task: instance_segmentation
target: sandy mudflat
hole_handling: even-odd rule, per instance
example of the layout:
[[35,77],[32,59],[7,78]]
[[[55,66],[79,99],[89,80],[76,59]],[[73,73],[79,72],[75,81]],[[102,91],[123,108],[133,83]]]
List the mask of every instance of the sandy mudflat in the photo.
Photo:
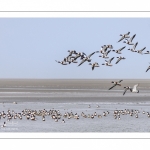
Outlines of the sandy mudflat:
[[[107,89],[113,85],[110,81],[117,81],[117,79],[83,79],[0,79],[0,102],[23,101],[21,102],[34,101],[40,102],[38,101],[53,102],[65,102],[78,101],[78,102],[82,101],[86,102],[87,101],[97,102],[98,101],[109,101],[113,102],[118,101],[124,102],[125,101],[138,101],[136,102],[145,101],[149,101],[150,99],[150,80],[146,80],[142,79],[138,80],[131,80],[133,79],[127,80],[128,79],[124,80],[123,79],[122,86],[117,86],[111,90]],[[124,86],[132,86],[138,83],[140,84],[138,88],[140,91],[140,93],[130,93],[128,90],[127,93],[123,96],[122,94],[124,90]]]
[[[150,112],[150,80],[125,80],[122,82],[122,86],[118,86],[111,90],[108,90],[112,85],[111,81],[118,81],[109,79],[102,80],[68,80],[52,80],[22,79],[0,79],[0,112],[4,111],[6,113],[9,109],[12,113],[12,110],[19,113],[26,109],[37,110],[37,111],[45,109],[49,111],[52,109],[59,110],[62,115],[61,119],[56,123],[50,116],[46,116],[46,121],[42,121],[42,116],[36,116],[36,121],[27,120],[25,115],[22,120],[13,118],[9,121],[5,118],[1,117],[0,122],[0,127],[5,121],[7,125],[5,128],[0,128],[0,132],[150,132],[149,125],[150,127],[150,117],[147,116],[147,112]],[[115,119],[113,114],[115,109],[119,110],[123,110],[127,109],[132,110],[138,110],[138,117],[127,115],[121,115],[121,119]],[[128,91],[123,97],[124,86],[132,86],[138,83],[140,84],[138,88],[140,92],[138,93],[132,93]],[[94,119],[81,117],[81,113],[83,112],[87,115],[91,115],[96,112],[102,116],[104,111],[109,111],[109,115],[100,119],[96,115]],[[72,118],[71,119],[65,118],[65,124],[62,124],[63,116],[65,112],[71,112],[79,114],[80,118],[79,120]],[[145,110],[145,114],[141,113]],[[18,102],[16,104],[12,102]],[[97,108],[98,104],[100,107]],[[88,106],[92,106],[89,108]]]

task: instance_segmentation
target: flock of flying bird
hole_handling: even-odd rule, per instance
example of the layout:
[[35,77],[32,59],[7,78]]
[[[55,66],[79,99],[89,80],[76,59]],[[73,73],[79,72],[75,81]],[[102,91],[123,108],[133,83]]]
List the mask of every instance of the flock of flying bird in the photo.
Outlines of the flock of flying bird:
[[[92,56],[96,53],[101,53],[100,57],[105,59],[105,63],[101,64],[103,65],[110,66],[114,66],[111,64],[112,60],[116,57],[113,57],[108,60],[107,59],[109,58],[108,55],[111,51],[116,53],[118,54],[122,54],[122,49],[123,51],[126,47],[126,46],[119,48],[121,49],[113,50],[113,45],[103,45],[99,51],[92,52],[90,55],[87,55],[83,52],[76,52],[76,50],[68,50],[69,54],[69,55],[62,60],[64,61],[59,61],[55,60],[56,62],[61,64],[63,65],[67,65],[73,63],[78,63],[77,59],[79,59],[80,57],[81,62],[77,65],[80,66],[86,62],[90,62],[90,63],[88,64],[92,66],[92,70],[94,70],[95,67],[100,67],[99,62],[91,63],[91,57]],[[136,35],[135,33],[133,36],[130,37],[129,34],[131,33],[129,32],[125,34],[120,34],[121,38],[117,41],[119,42],[123,40],[124,40],[123,43],[126,43],[128,45],[133,45],[133,47],[128,49],[129,50],[132,52],[137,52],[135,53],[143,54],[143,51],[147,48],[145,46],[144,48],[137,50],[136,48],[138,44],[138,42],[135,43],[135,44],[132,42]],[[121,60],[126,59],[126,58],[122,56],[118,56],[115,64],[118,64]],[[146,51],[144,54],[150,54],[150,51]],[[146,72],[150,69],[150,65],[146,70]]]
[[[61,64],[63,65],[67,65],[73,63],[78,63],[77,60],[78,59],[80,58],[81,61],[78,66],[79,66],[86,62],[91,62],[88,64],[92,66],[92,69],[93,71],[95,67],[99,67],[99,64],[97,62],[93,63],[91,63],[92,58],[90,57],[96,53],[100,53],[102,54],[98,57],[101,57],[105,59],[105,63],[104,63],[101,65],[112,66],[111,62],[115,57],[113,57],[108,60],[107,59],[109,58],[108,55],[111,51],[116,53],[118,54],[122,54],[122,49],[123,51],[126,47],[127,46],[121,47],[122,48],[116,50],[112,50],[113,48],[113,46],[111,45],[102,45],[100,51],[96,51],[92,53],[89,55],[87,55],[83,52],[77,52],[74,50],[68,50],[69,54],[67,57],[65,57],[63,61],[59,61],[55,60],[56,62]],[[133,47],[128,49],[129,50],[132,52],[135,52],[143,55],[143,51],[147,48],[145,47],[141,49],[136,49],[138,43],[137,41],[134,45],[133,40],[135,38],[136,34],[130,37],[130,32],[129,32],[125,34],[120,34],[121,38],[117,41],[119,42],[123,41],[123,43],[125,43],[130,46],[131,45],[133,45]],[[134,93],[139,93],[139,90],[137,90],[137,86],[140,84],[138,84],[134,85],[132,89],[130,86],[124,87],[125,89],[123,93],[123,95],[125,94],[127,90]],[[108,89],[110,90],[116,86],[118,85],[121,86],[120,82],[124,80],[119,80],[121,81],[115,82],[113,81],[111,82],[115,84],[110,88]],[[115,64],[117,64],[122,60],[127,58],[120,56],[119,56],[116,58],[118,58]],[[144,54],[150,54],[150,51],[146,51]],[[150,65],[146,70],[146,72],[150,69]]]
[[[137,88],[139,84],[137,84],[133,86],[133,88],[129,86],[124,87],[125,89],[123,93],[124,96],[126,92],[128,90],[130,90],[130,92],[135,93],[139,93],[139,89],[138,91]],[[120,80],[117,82],[112,81],[112,82],[114,85],[107,90],[110,90],[116,86],[119,85],[117,86],[121,86],[121,82],[124,80]]]

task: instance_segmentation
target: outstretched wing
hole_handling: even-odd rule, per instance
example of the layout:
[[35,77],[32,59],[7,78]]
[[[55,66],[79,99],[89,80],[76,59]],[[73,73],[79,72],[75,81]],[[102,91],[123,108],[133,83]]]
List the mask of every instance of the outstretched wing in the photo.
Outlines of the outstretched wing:
[[128,89],[126,88],[124,91],[123,95],[125,95],[125,94]]
[[116,63],[117,64],[121,59],[119,57]]
[[123,35],[118,42],[122,41],[124,39]]
[[137,84],[133,86],[133,91],[136,91],[136,89],[139,84]]
[[123,35],[125,35],[125,36],[130,34],[130,32],[127,33]]
[[141,51],[145,50],[146,48],[145,46],[142,50],[141,48]]
[[108,62],[111,63],[111,62],[114,58],[113,56]]
[[119,80],[118,83],[119,83],[124,80]]
[[83,59],[78,66],[79,66],[85,62],[86,60],[87,59]]
[[115,83],[113,86],[108,89],[109,90],[110,90],[117,85]]
[[96,52],[94,52],[92,53],[88,56],[89,58]]
[[108,52],[109,54],[111,50],[110,50],[106,52],[105,53],[106,57],[108,54]]
[[146,71],[147,72],[150,68],[149,66]]
[[136,42],[133,47],[133,49],[135,49],[138,43],[139,42]]
[[130,40],[132,43],[132,41],[136,35],[135,33],[131,38]]
[[123,50],[126,46],[125,46],[121,48],[120,47],[119,51]]

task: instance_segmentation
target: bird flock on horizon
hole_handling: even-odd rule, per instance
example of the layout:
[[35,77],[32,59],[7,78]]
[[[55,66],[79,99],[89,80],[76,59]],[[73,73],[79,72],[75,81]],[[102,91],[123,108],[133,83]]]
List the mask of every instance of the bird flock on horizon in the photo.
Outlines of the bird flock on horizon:
[[[100,67],[99,63],[97,62],[95,62],[91,63],[92,60],[91,57],[92,56],[97,53],[99,53],[102,55],[98,56],[105,59],[105,62],[101,65],[109,66],[113,66],[111,62],[113,61],[115,57],[109,58],[108,55],[111,52],[115,52],[117,54],[122,54],[122,50],[123,50],[127,47],[125,46],[124,46],[118,49],[113,50],[113,45],[107,44],[109,45],[103,45],[99,51],[95,51],[88,55],[83,52],[78,52],[75,50],[68,50],[69,54],[61,61],[54,60],[57,62],[63,65],[67,65],[73,63],[78,63],[77,59],[78,61],[80,58],[80,63],[77,65],[80,66],[85,62],[89,62],[89,66],[90,65],[92,66],[92,70],[94,70],[95,67]],[[125,34],[120,34],[121,38],[117,41],[119,42],[123,41],[123,43],[125,43],[130,46],[132,45],[134,47],[129,48],[128,50],[132,52],[135,52],[140,54],[150,54],[150,51],[146,51],[145,53],[142,52],[147,48],[145,47],[141,49],[136,49],[138,42],[134,43],[133,42],[134,37],[135,39],[136,34],[135,34],[132,36],[128,35],[131,33],[129,32]],[[122,60],[126,59],[126,58],[122,56],[118,56],[115,64],[117,64]],[[146,73],[150,68],[150,64],[146,70]]]

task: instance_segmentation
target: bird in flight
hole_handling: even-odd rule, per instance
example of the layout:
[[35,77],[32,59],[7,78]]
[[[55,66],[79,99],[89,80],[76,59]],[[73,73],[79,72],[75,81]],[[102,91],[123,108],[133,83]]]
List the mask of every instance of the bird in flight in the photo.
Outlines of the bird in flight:
[[115,84],[107,90],[110,90],[116,86],[119,85],[117,86],[121,86],[120,82],[124,80],[120,80],[117,82],[112,81],[111,83]]
[[134,88],[128,87],[130,86],[124,87],[125,89],[123,95],[125,95],[126,91],[129,90],[131,91],[129,92],[135,93],[139,93],[139,89],[138,91],[137,88],[139,85],[140,84],[137,84],[132,87]]

